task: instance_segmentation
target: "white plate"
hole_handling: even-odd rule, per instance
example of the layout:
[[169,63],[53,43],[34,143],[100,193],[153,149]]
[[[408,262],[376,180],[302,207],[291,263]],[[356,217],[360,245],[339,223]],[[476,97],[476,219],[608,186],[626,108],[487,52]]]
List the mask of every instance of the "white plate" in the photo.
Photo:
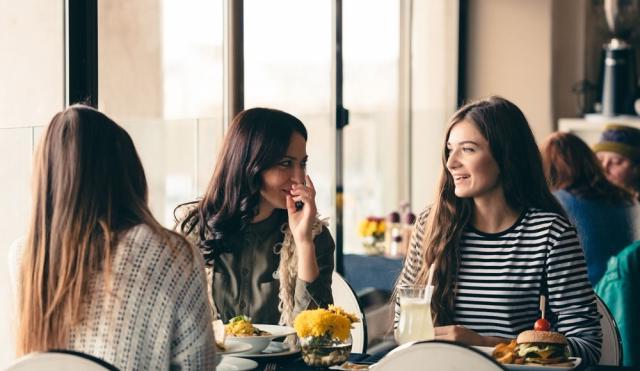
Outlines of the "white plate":
[[216,366],[216,371],[241,371],[252,370],[258,367],[258,363],[254,361],[249,359],[239,358],[227,356],[223,356],[221,363]]
[[[569,360],[574,362],[573,366],[567,367],[561,367],[529,365],[506,364],[502,364],[507,370],[520,371],[545,371],[543,370],[552,371],[564,371],[573,370],[581,364],[581,357],[569,357]],[[490,356],[492,354],[494,347],[489,347],[473,346],[477,349]]]
[[257,354],[258,354],[268,347],[271,341],[276,338],[285,337],[289,335],[295,334],[295,330],[291,327],[287,326],[283,326],[262,324],[255,324],[254,326],[260,330],[268,332],[270,335],[250,336],[237,336],[228,335],[227,338],[228,339],[249,344],[252,348],[251,352]]
[[263,351],[259,353],[254,353],[248,352],[235,354],[236,357],[253,358],[283,357],[292,355],[296,354],[300,352],[300,348],[295,346],[289,347],[281,342],[272,341],[267,348]]
[[229,354],[249,351],[252,348],[251,345],[246,343],[233,340],[225,340],[225,351],[220,351],[219,353],[224,355]]

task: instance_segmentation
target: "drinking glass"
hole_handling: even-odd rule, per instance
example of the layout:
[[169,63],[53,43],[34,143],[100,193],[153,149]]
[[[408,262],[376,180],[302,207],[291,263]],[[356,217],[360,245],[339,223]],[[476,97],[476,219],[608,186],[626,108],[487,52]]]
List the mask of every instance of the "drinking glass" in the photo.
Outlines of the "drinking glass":
[[396,340],[400,345],[409,342],[424,340],[433,340],[435,336],[434,331],[433,322],[431,314],[430,297],[425,291],[427,286],[405,285],[398,287],[398,294],[400,306],[400,314],[398,327],[395,333]]

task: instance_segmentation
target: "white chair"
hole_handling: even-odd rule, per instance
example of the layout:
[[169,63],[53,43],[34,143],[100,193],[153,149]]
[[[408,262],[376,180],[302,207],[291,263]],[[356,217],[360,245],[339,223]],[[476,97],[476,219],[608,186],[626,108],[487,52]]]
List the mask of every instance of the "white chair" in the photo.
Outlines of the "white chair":
[[89,371],[118,371],[118,369],[104,361],[95,357],[78,352],[68,351],[54,351],[52,352],[32,353],[20,358],[7,368],[5,371],[39,371],[43,370],[50,371],[74,371],[78,370]]
[[361,320],[361,322],[355,323],[351,330],[352,342],[352,352],[357,353],[366,353],[367,345],[366,320],[356,295],[354,291],[351,287],[341,275],[334,271],[332,278],[332,292],[334,304],[343,308],[344,310],[355,313]]
[[423,342],[408,343],[401,346],[390,352],[377,363],[375,369],[377,371],[420,371],[425,370],[452,371],[467,370],[471,369],[475,371],[499,371],[505,369],[489,356],[479,350],[452,342],[440,341],[421,341]]
[[600,321],[603,335],[602,342],[601,355],[599,363],[601,365],[609,365],[618,366],[622,365],[623,353],[621,338],[617,325],[613,316],[604,302],[596,295],[597,308],[602,317]]

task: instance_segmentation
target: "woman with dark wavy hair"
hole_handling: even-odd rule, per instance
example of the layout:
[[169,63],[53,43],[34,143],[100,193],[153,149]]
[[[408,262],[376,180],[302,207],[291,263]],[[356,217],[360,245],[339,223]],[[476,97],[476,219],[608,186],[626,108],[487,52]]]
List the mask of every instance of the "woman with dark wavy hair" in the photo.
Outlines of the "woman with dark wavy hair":
[[74,105],[55,115],[47,127],[36,152],[33,173],[33,205],[27,238],[12,245],[11,253],[18,269],[13,277],[17,287],[19,311],[16,348],[18,355],[55,349],[75,350],[100,358],[123,370],[175,369],[201,370],[214,368],[214,338],[208,301],[204,265],[200,253],[180,235],[162,227],[151,214],[147,204],[147,184],[143,168],[133,143],[127,132],[99,111],[85,105]]
[[[537,146],[525,117],[517,106],[502,97],[493,97],[468,104],[457,111],[450,120],[443,149],[443,167],[435,202],[420,215],[415,225],[409,252],[398,285],[425,285],[432,270],[434,290],[430,306],[434,317],[436,339],[456,341],[469,345],[490,346],[515,337],[524,330],[531,329],[540,316],[539,303],[541,294],[547,298],[546,315],[553,329],[566,335],[573,354],[582,357],[587,364],[596,364],[599,359],[601,340],[599,317],[592,288],[587,279],[584,258],[575,230],[565,217],[562,209],[547,187]],[[399,318],[399,309],[396,305],[396,325]]]
[[576,227],[585,254],[590,282],[595,286],[606,270],[608,259],[640,237],[640,208],[634,200],[633,194],[615,185],[608,180],[596,156],[586,143],[572,133],[557,132],[550,135],[541,146],[544,170],[549,186],[568,214],[569,219]]
[[331,287],[335,245],[327,228],[317,217],[314,185],[306,173],[307,155],[306,150],[307,132],[302,122],[288,113],[268,108],[254,108],[242,112],[235,117],[226,136],[212,178],[202,200],[179,206],[176,211],[179,231],[200,247],[209,268],[214,309],[224,322],[240,314],[251,316],[254,323],[281,324],[291,325],[296,314],[308,308],[325,307],[332,302]]

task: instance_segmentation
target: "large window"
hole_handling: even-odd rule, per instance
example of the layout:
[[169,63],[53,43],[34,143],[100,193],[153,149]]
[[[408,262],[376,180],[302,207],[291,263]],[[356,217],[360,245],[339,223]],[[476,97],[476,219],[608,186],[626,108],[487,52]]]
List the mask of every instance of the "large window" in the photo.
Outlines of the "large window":
[[331,33],[331,1],[302,2],[297,0],[245,0],[244,9],[245,65],[245,108],[264,106],[288,111],[303,121],[309,133],[307,148],[309,156],[308,171],[317,189],[317,202],[318,210],[322,216],[330,218],[333,225],[334,207],[335,129],[332,122],[331,95]]
[[[417,210],[430,201],[438,173],[443,129],[456,104],[458,1],[443,0],[414,1],[410,0],[343,0],[343,8],[344,106],[350,110],[350,123],[344,130],[343,251],[361,253],[357,222],[369,215],[385,215],[410,198]],[[223,111],[223,2],[232,0],[104,0],[87,0],[97,4],[98,32],[98,108],[121,124],[131,135],[140,154],[149,184],[152,213],[166,226],[173,227],[173,210],[177,205],[202,195],[210,178],[224,132]],[[335,234],[336,147],[334,71],[334,1],[244,0],[244,107],[267,106],[290,112],[300,118],[308,128],[309,171],[318,189],[318,211],[329,219]],[[8,57],[0,60],[0,118],[0,208],[0,254],[6,257],[10,242],[25,235],[31,206],[30,191],[32,153],[42,131],[52,116],[66,106],[68,72],[65,0],[0,0],[0,48]],[[6,259],[0,259],[0,297],[7,298],[0,307],[0,318],[11,318],[14,296],[10,289]],[[0,369],[14,357],[11,321],[0,321]],[[407,42],[407,9],[413,18],[410,46]]]
[[222,110],[223,9],[221,0],[190,0],[187,7],[183,2],[169,0],[112,0],[98,2],[99,90],[99,109],[110,115],[130,133],[141,157],[149,184],[152,213],[166,226],[173,226],[173,209],[179,204],[192,200],[203,193],[213,170],[214,162],[223,133]]

